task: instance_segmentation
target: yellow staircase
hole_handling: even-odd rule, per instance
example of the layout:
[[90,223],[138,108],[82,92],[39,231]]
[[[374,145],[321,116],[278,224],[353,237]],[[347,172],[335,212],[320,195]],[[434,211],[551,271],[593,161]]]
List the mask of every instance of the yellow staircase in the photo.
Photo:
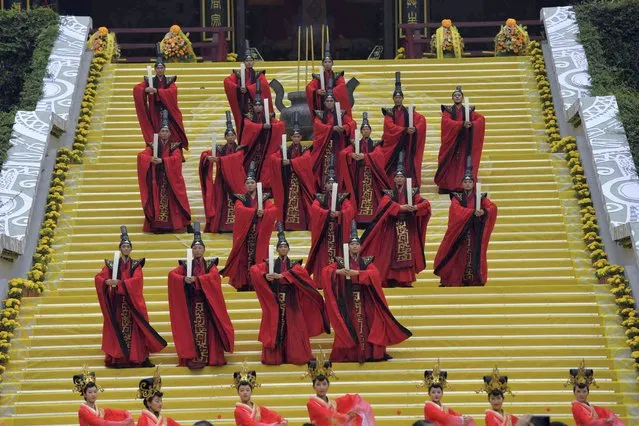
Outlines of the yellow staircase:
[[[356,93],[355,118],[359,121],[362,111],[369,110],[374,137],[379,138],[382,130],[380,107],[390,106],[394,71],[402,71],[406,103],[412,103],[427,117],[428,131],[421,192],[434,205],[426,243],[428,270],[420,275],[415,288],[385,290],[393,312],[415,335],[405,343],[388,351],[395,359],[382,363],[334,365],[339,379],[331,383],[330,395],[358,392],[371,402],[380,425],[407,425],[422,417],[425,391],[415,386],[439,357],[452,385],[443,400],[482,425],[487,396],[475,392],[482,387],[481,377],[498,364],[517,396],[507,398],[506,411],[519,414],[533,413],[574,424],[570,414],[571,389],[564,387],[568,368],[577,366],[582,357],[595,370],[600,389],[592,389],[591,402],[613,408],[631,424],[639,424],[628,412],[638,407],[634,375],[612,297],[605,286],[597,285],[581,238],[580,221],[564,160],[548,153],[533,76],[527,58],[485,58],[441,61],[348,61],[335,64],[362,82]],[[132,86],[144,76],[145,65],[108,65],[99,91],[97,108],[84,165],[71,169],[47,292],[38,299],[25,301],[20,320],[22,327],[14,342],[2,392],[2,415],[7,425],[77,425],[77,408],[82,399],[71,391],[71,377],[87,361],[106,390],[99,398],[102,406],[130,409],[136,417],[143,405],[135,397],[138,379],[152,375],[152,369],[106,370],[100,348],[102,320],[92,278],[118,247],[120,224],[128,225],[136,257],[146,257],[145,294],[152,324],[170,344],[150,359],[161,366],[166,414],[187,425],[204,418],[219,424],[232,424],[236,395],[230,386],[232,374],[246,358],[263,385],[253,394],[256,402],[278,410],[296,426],[308,420],[305,404],[312,391],[309,380],[301,380],[302,368],[293,366],[266,367],[259,364],[261,344],[256,340],[261,311],[253,293],[238,293],[225,284],[224,294],[236,332],[236,353],[227,355],[228,366],[194,372],[178,367],[170,330],[165,279],[191,241],[192,235],[148,235],[141,232],[143,218],[136,179],[136,155],[143,145],[132,102]],[[449,198],[436,195],[433,180],[439,143],[440,103],[450,103],[450,94],[458,83],[486,118],[487,126],[480,178],[500,212],[489,249],[489,282],[485,288],[439,288],[431,264],[446,226]],[[204,220],[197,173],[199,153],[210,146],[212,130],[222,134],[227,103],[221,82],[235,64],[202,64],[169,65],[167,74],[177,74],[181,105],[191,146],[184,169],[194,220]],[[290,92],[296,89],[295,65],[289,62],[259,63]],[[231,247],[231,236],[206,234],[207,256],[219,256],[222,266]],[[288,233],[293,257],[306,257],[310,244],[308,232]],[[330,348],[332,336],[313,338],[313,347]]]

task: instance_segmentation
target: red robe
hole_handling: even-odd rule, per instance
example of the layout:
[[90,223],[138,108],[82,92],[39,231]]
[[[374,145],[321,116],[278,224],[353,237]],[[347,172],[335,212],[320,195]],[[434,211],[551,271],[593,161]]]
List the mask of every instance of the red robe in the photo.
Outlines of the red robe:
[[[359,394],[347,394],[332,400],[326,401],[316,396],[311,396],[307,403],[307,408],[311,423],[316,426],[373,426],[376,424],[374,415],[369,403],[362,398]],[[350,420],[347,414],[353,410],[358,414]]]
[[331,194],[327,193],[317,194],[311,208],[311,247],[305,267],[309,275],[313,275],[314,284],[321,289],[321,276],[323,268],[334,261],[335,257],[343,255],[343,244],[348,242],[350,234],[351,223],[355,213],[348,199],[349,194],[338,194],[336,209],[339,215],[333,219],[330,215]]
[[200,184],[206,218],[205,232],[232,232],[234,220],[234,202],[233,194],[242,192],[245,175],[243,166],[244,156],[244,150],[239,148],[237,144],[227,144],[217,148],[218,163],[214,173],[212,163],[206,159],[211,155],[211,150],[203,151],[200,157],[199,170]]
[[310,347],[310,337],[314,337],[323,333],[330,333],[329,321],[325,311],[324,301],[321,294],[315,289],[308,273],[300,266],[301,262],[292,262],[287,256],[284,262],[279,256],[274,260],[274,272],[284,275],[284,279],[270,282],[264,277],[268,272],[268,263],[264,262],[250,267],[251,278],[262,310],[262,317],[258,339],[263,344],[262,353],[262,363],[269,365],[279,365],[285,363],[301,365],[314,358]]
[[158,352],[168,345],[166,341],[151,327],[143,294],[143,267],[146,259],[135,260],[130,258],[125,262],[121,257],[119,262],[118,283],[116,287],[106,286],[105,281],[112,278],[113,262],[105,259],[105,265],[94,279],[98,299],[103,316],[102,349],[105,354],[105,363],[106,367],[122,366],[127,367],[141,364],[148,359],[149,353]]
[[245,147],[244,169],[247,173],[250,165],[253,161],[257,168],[256,175],[257,181],[262,182],[264,188],[270,188],[270,171],[268,167],[264,167],[264,164],[271,155],[280,149],[282,136],[286,131],[285,122],[271,118],[271,129],[263,129],[262,125],[266,122],[262,113],[253,117],[254,119],[244,118],[244,130],[240,139],[240,145]]
[[417,186],[421,186],[421,172],[423,155],[425,146],[427,125],[424,116],[413,110],[413,126],[417,129],[413,135],[409,135],[406,131],[409,123],[408,114],[408,109],[404,107],[394,107],[391,109],[381,109],[384,114],[384,126],[382,138],[383,142],[381,148],[381,152],[385,160],[385,166],[388,183],[392,188],[394,173],[397,167],[397,162],[400,151],[404,150],[405,156],[404,169],[407,177],[413,178],[413,184]]
[[96,411],[84,403],[82,403],[78,411],[78,416],[79,426],[129,426],[135,424],[131,415],[128,411],[107,408],[105,409],[99,408],[96,403]]
[[426,265],[424,253],[426,230],[431,214],[431,207],[429,201],[423,199],[418,192],[418,188],[413,188],[413,205],[419,209],[415,212],[400,212],[400,206],[406,203],[407,196],[405,187],[391,191],[385,190],[385,194],[377,211],[371,225],[361,237],[362,246],[361,255],[372,256],[376,259],[375,264],[380,273],[384,287],[405,286],[411,286],[416,279],[416,275],[424,269]]
[[380,361],[390,359],[385,347],[398,344],[409,338],[413,334],[398,322],[391,312],[382,289],[380,276],[370,257],[359,257],[357,261],[351,257],[350,270],[360,270],[359,275],[348,280],[344,277],[336,274],[336,269],[344,267],[343,258],[337,258],[335,262],[322,269],[322,281],[328,314],[335,336],[330,360],[334,362],[355,362]]
[[134,102],[139,123],[144,140],[148,143],[153,142],[153,135],[160,132],[161,124],[161,110],[164,109],[168,110],[169,120],[169,128],[171,132],[170,141],[174,143],[181,142],[184,149],[188,150],[188,141],[184,127],[182,114],[178,105],[178,91],[175,82],[178,78],[174,76],[161,79],[154,75],[153,80],[153,87],[157,89],[158,93],[154,95],[149,95],[143,92],[148,87],[148,81],[146,77],[142,82],[134,86],[133,91]]
[[257,259],[264,259],[268,257],[268,248],[271,235],[276,221],[277,211],[268,193],[263,193],[263,217],[257,217],[257,198],[253,198],[248,194],[236,194],[235,211],[235,222],[233,232],[233,246],[221,275],[229,278],[229,283],[238,290],[254,290],[249,273],[249,268],[255,264]]
[[387,182],[384,167],[374,160],[379,155],[371,155],[374,151],[378,150],[372,139],[368,139],[359,141],[360,147],[360,153],[365,155],[364,159],[360,161],[356,161],[351,157],[355,151],[354,146],[351,144],[339,153],[338,161],[339,167],[342,173],[338,175],[340,183],[340,188],[351,194],[353,198],[354,207],[357,212],[356,220],[358,224],[368,225],[371,221],[378,208],[381,197],[382,190],[387,188]]
[[157,418],[154,413],[146,409],[142,410],[139,418],[138,419],[137,426],[179,426],[181,425],[169,417],[165,417],[161,415]]
[[[344,76],[344,72],[324,71],[323,69],[325,84],[328,86],[329,78],[333,78],[333,84],[332,91],[335,98],[335,101],[340,103],[340,108],[346,112],[346,114],[351,115],[351,108],[348,90]],[[307,104],[311,113],[311,117],[315,117],[315,111],[324,111],[325,107],[324,103],[325,97],[316,92],[321,89],[321,83],[319,74],[312,73],[313,79],[306,85],[306,94]]]
[[474,216],[475,206],[475,194],[474,190],[468,195],[464,193],[451,193],[451,204],[449,209],[448,226],[445,234],[434,261],[434,274],[440,276],[442,286],[458,287],[463,286],[484,286],[487,280],[487,248],[497,217],[497,206],[483,195],[481,203],[481,207],[486,213],[481,217]]
[[145,216],[143,232],[168,232],[180,230],[185,228],[191,223],[191,214],[187,194],[186,187],[182,173],[182,166],[183,158],[178,143],[168,143],[158,142],[159,155],[163,163],[156,165],[151,163],[153,156],[153,147],[149,146],[137,155],[137,169],[142,208]]
[[221,287],[221,280],[217,268],[217,258],[209,260],[201,259],[193,259],[192,276],[196,278],[196,282],[192,284],[185,283],[186,271],[186,261],[180,261],[178,266],[169,273],[168,280],[168,297],[172,332],[179,360],[179,366],[198,367],[206,365],[222,366],[226,364],[224,352],[233,352],[234,344],[234,330],[228,314]]
[[[576,426],[625,426],[625,423],[621,420],[610,410],[605,408],[587,404],[573,400],[572,405],[572,413]],[[608,419],[612,419],[612,423],[605,421]]]
[[323,184],[324,178],[331,154],[334,154],[336,165],[336,176],[340,177],[343,173],[337,160],[340,152],[349,145],[351,139],[357,126],[356,122],[342,110],[342,127],[345,129],[343,133],[334,132],[332,128],[338,124],[335,110],[327,111],[316,116],[313,123],[313,145],[311,157],[313,164],[313,172],[315,180],[316,190],[320,190]]
[[449,408],[444,405],[440,406],[431,401],[426,401],[424,408],[424,412],[425,420],[429,421],[435,426],[475,426],[474,420],[470,419],[469,421],[463,422],[462,415]]
[[472,174],[476,182],[480,163],[484,140],[485,126],[485,120],[484,116],[474,111],[472,106],[470,118],[473,125],[469,130],[464,127],[465,111],[463,106],[442,106],[441,137],[441,144],[438,159],[438,168],[434,180],[439,189],[439,193],[459,192],[463,190],[461,183],[467,168],[467,157],[470,149],[471,154]]
[[237,401],[234,413],[236,426],[269,426],[278,424],[286,420],[276,412],[263,406],[259,406],[254,403],[252,407]]
[[485,426],[515,426],[518,420],[519,419],[515,416],[504,412],[503,415],[491,409],[485,411]]
[[269,170],[271,187],[275,200],[278,216],[278,221],[282,223],[286,231],[293,231],[308,230],[310,221],[310,211],[314,196],[315,186],[312,169],[311,152],[303,149],[302,145],[291,145],[287,150],[287,157],[290,161],[290,165],[283,165],[281,149],[270,155],[267,166]]
[[235,122],[235,128],[238,129],[238,138],[242,136],[243,130],[242,126],[245,115],[252,112],[253,103],[256,93],[256,83],[259,78],[260,82],[262,99],[268,101],[269,105],[269,111],[274,112],[271,94],[269,84],[264,71],[256,71],[253,69],[245,69],[247,94],[241,94],[241,85],[240,70],[234,70],[224,81],[224,88]]

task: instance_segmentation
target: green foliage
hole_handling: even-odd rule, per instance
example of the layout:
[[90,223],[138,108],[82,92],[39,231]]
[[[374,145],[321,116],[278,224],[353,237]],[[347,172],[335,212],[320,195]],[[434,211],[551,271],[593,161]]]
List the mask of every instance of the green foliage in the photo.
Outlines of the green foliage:
[[40,99],[49,56],[58,33],[58,15],[49,8],[40,8],[28,11],[21,11],[14,9],[0,11],[0,94],[0,160],[0,164],[5,160],[7,151],[10,147],[9,142],[15,114],[18,109],[29,110],[35,109],[36,103]]
[[598,96],[615,95],[619,106],[619,114],[629,141],[635,164],[639,164],[639,115],[636,113],[639,109],[639,56],[636,52],[639,41],[639,20],[635,17],[639,16],[639,0],[591,0],[575,6],[580,32],[580,38],[587,55],[589,70],[592,80],[592,94]]

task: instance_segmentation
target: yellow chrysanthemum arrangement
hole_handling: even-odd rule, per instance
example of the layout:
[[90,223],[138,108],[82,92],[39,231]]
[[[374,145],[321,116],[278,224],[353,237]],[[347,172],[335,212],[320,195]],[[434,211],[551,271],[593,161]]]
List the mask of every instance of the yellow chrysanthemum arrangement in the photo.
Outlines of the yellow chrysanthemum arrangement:
[[104,53],[111,57],[118,57],[119,55],[115,34],[109,31],[107,27],[102,26],[95,32],[91,36],[87,42],[87,47],[97,53]]
[[[14,278],[8,281],[8,296],[2,303],[2,308],[0,312],[0,381],[10,357],[11,342],[16,330],[20,325],[17,319],[19,315],[23,297],[36,297],[46,289],[44,283],[54,252],[55,232],[61,213],[61,208],[64,197],[65,182],[71,165],[81,163],[91,122],[97,89],[105,64],[111,61],[117,53],[115,49],[100,49],[95,51],[86,85],[72,149],[64,147],[59,149],[56,156],[56,162],[52,174],[46,204],[46,209],[39,233],[39,239],[34,253],[32,266],[26,278]],[[102,26],[95,34],[109,35],[108,30]]]
[[431,53],[435,53],[438,59],[449,57],[461,58],[464,50],[464,42],[459,32],[450,19],[445,19],[441,21],[441,25],[431,37]]
[[495,56],[525,56],[528,52],[528,46],[530,42],[526,27],[519,25],[515,19],[509,18],[501,28],[495,39]]
[[172,25],[160,43],[160,48],[165,61],[170,62],[196,62],[197,60],[190,41],[189,38],[189,34],[184,34],[179,25]]
[[574,136],[561,138],[558,127],[543,56],[538,41],[532,41],[529,46],[531,58],[544,113],[547,140],[553,153],[563,153],[572,178],[574,192],[579,206],[582,224],[583,239],[592,262],[595,274],[600,283],[608,285],[617,305],[622,325],[628,338],[626,342],[632,351],[631,355],[634,359],[634,367],[639,370],[639,321],[630,284],[624,274],[624,268],[619,265],[610,264],[600,235],[595,210],[593,205],[589,188]]

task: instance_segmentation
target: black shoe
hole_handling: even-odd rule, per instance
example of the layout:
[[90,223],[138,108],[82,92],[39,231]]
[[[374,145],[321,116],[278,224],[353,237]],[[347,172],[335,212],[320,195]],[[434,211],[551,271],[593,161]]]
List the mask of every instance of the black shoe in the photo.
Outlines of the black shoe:
[[154,365],[149,359],[147,359],[139,366],[142,368],[151,368],[155,367],[155,363]]

